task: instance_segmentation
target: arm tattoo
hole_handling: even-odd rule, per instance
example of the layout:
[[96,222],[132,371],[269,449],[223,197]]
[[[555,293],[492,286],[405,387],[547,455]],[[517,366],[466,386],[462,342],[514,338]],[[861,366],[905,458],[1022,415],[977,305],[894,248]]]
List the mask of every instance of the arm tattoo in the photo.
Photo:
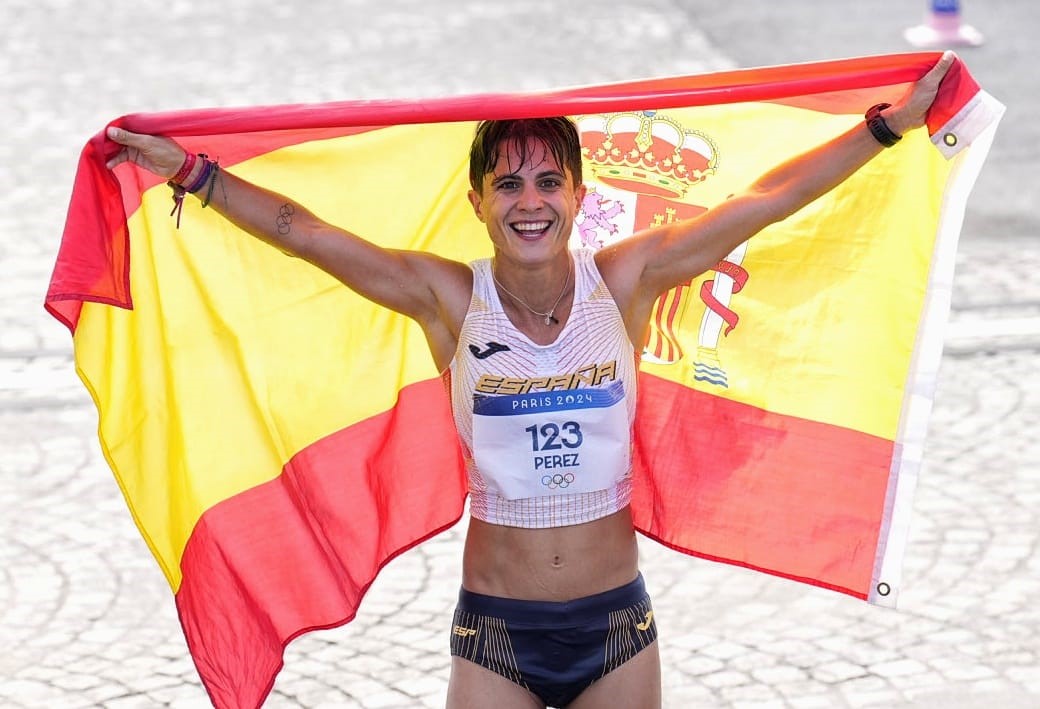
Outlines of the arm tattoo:
[[276,220],[276,226],[278,234],[283,236],[288,235],[291,230],[292,219],[295,209],[291,203],[286,203],[279,208],[278,216]]

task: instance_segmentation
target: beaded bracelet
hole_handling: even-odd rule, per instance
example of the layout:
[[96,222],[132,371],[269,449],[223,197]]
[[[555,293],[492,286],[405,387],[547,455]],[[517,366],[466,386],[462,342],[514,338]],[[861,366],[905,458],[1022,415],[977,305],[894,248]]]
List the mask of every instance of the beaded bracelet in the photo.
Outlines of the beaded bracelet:
[[[219,165],[215,162],[210,162],[208,163],[212,168],[208,179],[209,181],[205,198],[204,197],[201,203],[202,208],[206,208],[210,203],[212,199],[214,188],[219,176]],[[225,191],[225,204],[227,201]],[[223,182],[221,182],[222,189],[223,191]]]
[[885,103],[880,103],[869,108],[865,114],[866,124],[874,138],[885,147],[891,147],[901,140],[902,136],[894,132],[888,125],[881,113],[883,109],[891,107],[891,104]]

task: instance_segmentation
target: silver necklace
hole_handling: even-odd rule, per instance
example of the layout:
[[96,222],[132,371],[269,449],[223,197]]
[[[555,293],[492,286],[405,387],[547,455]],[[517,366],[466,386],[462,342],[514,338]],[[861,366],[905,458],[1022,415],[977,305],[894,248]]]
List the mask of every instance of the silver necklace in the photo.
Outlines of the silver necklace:
[[569,267],[567,276],[560,294],[553,305],[548,312],[541,312],[531,307],[528,303],[518,296],[507,289],[497,278],[494,271],[494,267],[492,265],[492,276],[494,281],[497,285],[503,291],[534,314],[540,317],[544,318],[544,323],[547,327],[551,324],[558,324],[559,320],[554,317],[555,310],[561,301],[570,283],[572,268],[571,270],[569,261]]

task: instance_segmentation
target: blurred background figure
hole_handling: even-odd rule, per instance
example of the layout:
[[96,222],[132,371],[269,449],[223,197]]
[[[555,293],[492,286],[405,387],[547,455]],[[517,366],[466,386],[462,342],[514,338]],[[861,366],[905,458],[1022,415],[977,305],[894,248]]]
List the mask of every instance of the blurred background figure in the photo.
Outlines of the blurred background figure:
[[948,48],[978,46],[984,42],[983,37],[979,31],[961,20],[961,0],[929,0],[929,11],[925,22],[907,29],[904,34],[909,43],[920,48]]

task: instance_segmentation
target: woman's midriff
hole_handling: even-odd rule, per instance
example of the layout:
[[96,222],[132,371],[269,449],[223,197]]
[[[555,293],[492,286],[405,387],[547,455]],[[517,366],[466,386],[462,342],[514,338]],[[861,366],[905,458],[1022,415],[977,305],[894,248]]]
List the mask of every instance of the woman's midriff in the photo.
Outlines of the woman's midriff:
[[531,529],[494,525],[471,518],[467,534],[463,562],[463,587],[472,592],[507,598],[554,601],[566,601],[606,591],[628,583],[636,577],[638,568],[637,545],[629,508],[622,510],[607,517],[583,524],[543,529]]

